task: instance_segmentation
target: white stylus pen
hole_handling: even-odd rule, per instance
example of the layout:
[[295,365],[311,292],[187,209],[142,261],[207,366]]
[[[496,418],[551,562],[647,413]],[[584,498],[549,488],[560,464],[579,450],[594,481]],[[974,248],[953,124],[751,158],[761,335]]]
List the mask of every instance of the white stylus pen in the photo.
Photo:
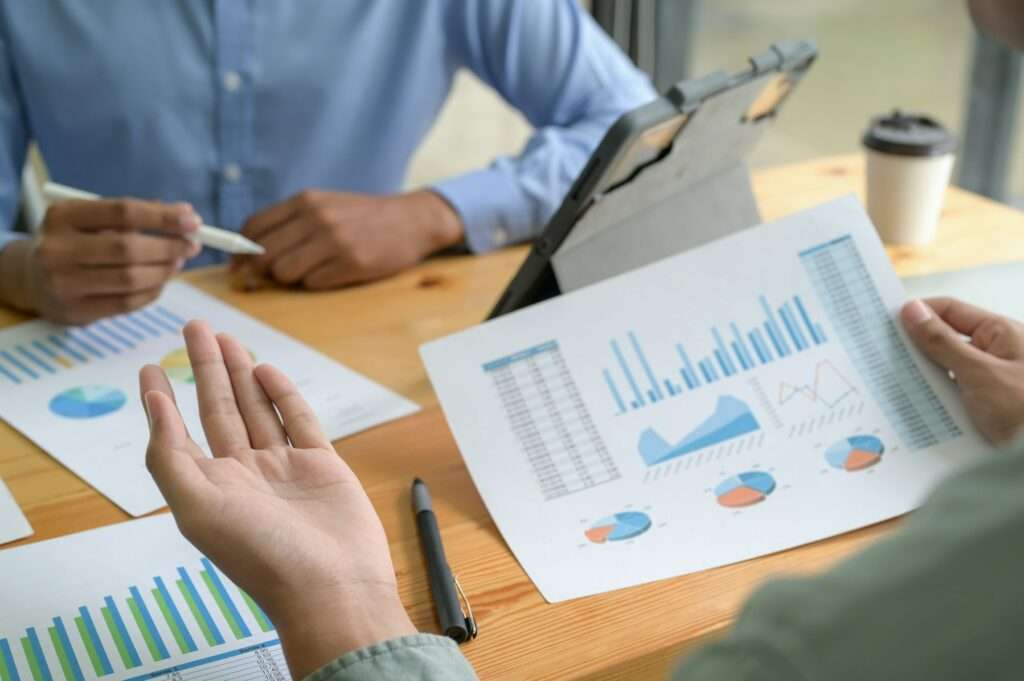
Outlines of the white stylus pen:
[[[232,254],[250,254],[257,255],[265,253],[265,249],[260,245],[237,233],[219,228],[201,224],[197,232],[196,238],[201,244]],[[96,200],[101,198],[99,195],[52,182],[46,182],[43,188],[43,195],[48,202],[54,202],[64,200]]]

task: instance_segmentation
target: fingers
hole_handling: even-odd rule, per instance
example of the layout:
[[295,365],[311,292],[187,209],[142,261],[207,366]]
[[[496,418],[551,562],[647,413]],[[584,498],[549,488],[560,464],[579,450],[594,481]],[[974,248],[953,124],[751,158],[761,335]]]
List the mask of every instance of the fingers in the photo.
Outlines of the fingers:
[[140,398],[151,422],[151,443],[156,438],[152,425],[153,416],[151,415],[146,395],[150,393],[159,393],[165,396],[170,402],[173,408],[173,414],[161,412],[163,419],[159,424],[161,441],[163,445],[181,447],[189,438],[187,429],[178,411],[173,389],[165,373],[160,367],[153,365],[146,365],[140,371],[139,377],[140,389]]
[[179,271],[179,263],[173,262],[169,264],[155,265],[137,265],[114,268],[100,268],[56,274],[53,278],[53,287],[59,291],[63,290],[66,300],[78,297],[128,295],[160,288]]
[[368,278],[367,273],[352,265],[340,262],[324,263],[304,277],[302,281],[304,287],[310,290],[324,290],[338,288],[362,282]]
[[288,444],[287,438],[279,416],[270,400],[253,374],[253,361],[249,352],[231,337],[224,334],[217,334],[217,339],[234,391],[239,410],[246,425],[252,446],[258,448],[268,448],[274,446],[284,446]]
[[324,433],[316,415],[291,381],[280,371],[269,365],[261,365],[255,368],[255,375],[266,394],[277,408],[281,415],[288,437],[293,445],[300,448],[331,448],[330,442]]
[[315,232],[315,226],[310,222],[300,217],[287,222],[268,232],[256,240],[265,250],[264,254],[252,257],[251,266],[254,271],[263,272],[273,267],[281,257],[304,244]]
[[72,256],[77,264],[90,267],[103,266],[115,266],[133,264],[164,264],[194,257],[202,249],[199,243],[186,238],[173,238],[129,232],[116,232],[107,231],[86,235],[76,235],[77,238],[68,240],[65,250],[73,249]]
[[322,264],[332,259],[333,252],[322,240],[314,238],[308,238],[295,247],[276,258],[269,267],[274,279],[285,284],[292,284],[301,281],[309,274]]
[[990,356],[965,341],[961,334],[940,317],[923,301],[915,300],[906,304],[901,311],[902,320],[907,333],[918,348],[929,358],[943,368],[957,373],[961,373],[989,360]]
[[240,230],[243,235],[252,240],[258,240],[266,233],[293,218],[299,213],[303,204],[308,199],[307,192],[294,196],[286,201],[278,203],[250,217]]
[[44,230],[49,231],[79,230],[156,231],[174,235],[190,235],[198,230],[201,220],[190,204],[184,203],[167,204],[162,202],[126,198],[92,201],[62,201],[51,206],[44,221]]
[[191,321],[185,327],[183,331],[195,381],[202,425],[214,456],[230,456],[251,447],[248,431],[240,412],[233,387],[216,338],[205,322]]
[[73,325],[83,325],[102,318],[127,313],[145,306],[156,300],[162,291],[162,286],[148,290],[140,291],[124,295],[100,296],[95,296],[73,301],[66,305],[61,318],[62,322]]
[[168,264],[194,256],[202,246],[185,238],[172,238],[134,233],[105,231],[94,233],[69,232],[44,235],[36,249],[36,257],[40,263],[49,269],[59,269],[107,267],[134,265]]
[[209,483],[196,461],[203,456],[189,438],[180,414],[173,400],[173,395],[162,371],[156,366],[146,366],[140,373],[140,391],[150,427],[150,439],[146,457],[147,467],[164,497],[174,512],[193,507],[205,498]]
[[994,313],[954,298],[946,297],[933,297],[923,301],[933,312],[957,332],[967,336],[973,336],[975,332],[983,323],[999,316]]

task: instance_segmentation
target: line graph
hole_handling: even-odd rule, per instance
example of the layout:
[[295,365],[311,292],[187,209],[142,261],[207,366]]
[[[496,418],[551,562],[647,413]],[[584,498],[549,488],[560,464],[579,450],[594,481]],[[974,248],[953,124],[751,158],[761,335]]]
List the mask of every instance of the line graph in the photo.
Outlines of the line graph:
[[845,377],[830,360],[822,360],[816,364],[812,383],[800,385],[786,382],[780,382],[778,396],[778,405],[783,406],[799,397],[805,399],[813,404],[820,404],[829,409],[834,409],[847,398],[859,392],[855,384]]

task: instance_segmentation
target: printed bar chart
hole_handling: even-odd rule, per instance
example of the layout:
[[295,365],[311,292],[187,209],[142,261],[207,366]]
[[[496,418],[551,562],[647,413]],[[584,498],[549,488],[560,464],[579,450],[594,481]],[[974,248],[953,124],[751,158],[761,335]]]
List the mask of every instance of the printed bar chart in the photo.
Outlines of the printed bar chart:
[[200,574],[209,591],[213,596],[224,618],[228,622],[232,632],[236,639],[250,638],[251,633],[225,588],[212,564],[208,559],[203,558],[202,562],[205,569]]
[[20,676],[17,670],[12,652],[8,641],[4,639],[0,639],[0,678],[3,681],[20,681]]
[[185,624],[178,609],[173,600],[162,578],[156,576],[155,580],[156,588],[151,590],[151,594],[158,605],[159,609],[171,631],[181,653],[194,652],[197,648],[195,642]]
[[115,356],[134,349],[151,339],[179,335],[186,321],[184,317],[161,305],[155,306],[81,327],[50,327],[51,331],[46,332],[35,338],[0,348],[0,386],[34,381],[90,362]]
[[663,372],[656,371],[635,331],[627,331],[628,346],[613,338],[609,341],[612,363],[602,369],[603,378],[618,414],[640,409],[663,400],[742,373],[753,371],[780,358],[803,352],[826,342],[826,336],[820,324],[813,319],[800,295],[795,295],[775,309],[763,295],[757,299],[764,318],[755,326],[745,330],[735,320],[709,330],[711,344],[706,354],[694,364],[682,342],[675,342],[674,347],[681,364]]
[[891,424],[910,449],[922,449],[959,436],[960,430],[919,369],[900,337],[892,317],[882,300],[852,237],[844,236],[803,251],[799,256],[834,327],[838,330],[840,341],[860,375],[878,400]]
[[167,659],[170,655],[168,650],[137,587],[133,586],[129,589],[131,596],[125,600],[142,635],[147,648],[153,660],[158,661]]
[[107,596],[104,600],[106,605],[101,610],[102,615],[111,636],[114,641],[121,660],[126,668],[133,668],[141,666],[142,662],[134,645],[123,620],[111,596]]
[[266,615],[255,601],[245,592],[241,590],[242,597],[247,607],[252,614],[261,630],[267,632],[274,630],[274,626]]
[[177,580],[177,585],[202,633],[208,645],[212,646],[224,643],[224,639],[210,615],[208,610],[195,588],[194,584],[188,574],[182,567],[178,569],[181,579]]
[[[176,567],[175,594],[162,576],[153,577],[154,587],[147,598],[138,586],[128,586],[123,609],[113,595],[105,595],[98,607],[79,606],[74,614],[55,616],[43,627],[26,627],[24,635],[13,639],[0,638],[0,681],[77,681],[114,676],[118,673],[169,660],[178,653],[187,654],[216,649],[228,643],[222,632],[229,630],[235,640],[252,639],[254,626],[263,633],[273,632],[274,627],[260,608],[249,596],[226,581],[207,558],[201,558],[201,569],[193,571],[183,566]],[[247,648],[223,653],[191,663],[189,667],[201,679],[200,667],[208,662],[225,670],[226,678],[235,678],[230,670],[240,665],[268,668],[254,656],[259,649],[277,659],[280,673],[287,671],[273,645],[262,643]],[[169,650],[162,631],[170,631],[178,651]],[[166,624],[166,630],[156,625],[154,613]],[[215,610],[223,619],[219,621],[212,615]],[[147,674],[143,678],[164,678]],[[268,676],[274,680],[285,676]],[[242,615],[247,610],[251,618]]]
[[67,631],[61,618],[55,616],[52,627],[47,628],[51,641],[59,659],[61,668],[66,679],[77,681],[84,681],[84,677],[80,666],[67,634]]

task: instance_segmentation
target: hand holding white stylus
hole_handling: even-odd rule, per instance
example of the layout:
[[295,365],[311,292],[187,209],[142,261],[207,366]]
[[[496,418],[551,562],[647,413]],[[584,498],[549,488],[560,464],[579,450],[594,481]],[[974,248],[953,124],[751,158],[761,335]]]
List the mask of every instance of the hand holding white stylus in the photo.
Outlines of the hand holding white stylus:
[[[259,255],[265,253],[265,249],[258,244],[237,233],[203,224],[199,228],[195,236],[200,244],[232,254],[246,254]],[[52,182],[47,182],[43,188],[43,195],[49,203],[65,200],[98,200],[103,197],[93,193]]]

